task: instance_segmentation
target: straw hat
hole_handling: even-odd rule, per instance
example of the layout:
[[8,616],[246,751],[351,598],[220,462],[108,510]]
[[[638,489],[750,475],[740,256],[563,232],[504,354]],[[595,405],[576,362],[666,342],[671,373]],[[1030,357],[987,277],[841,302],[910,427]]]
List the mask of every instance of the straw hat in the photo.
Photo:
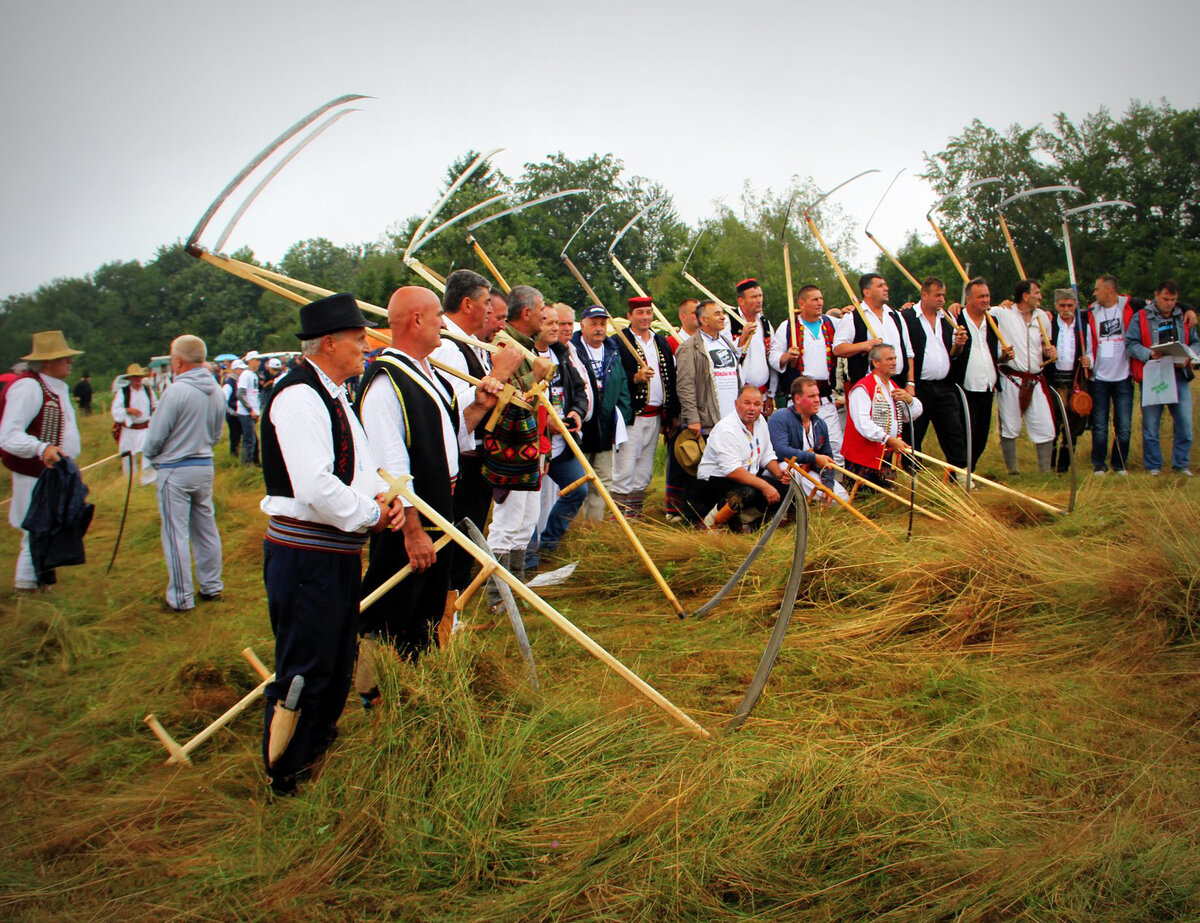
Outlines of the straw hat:
[[675,459],[689,476],[695,477],[705,448],[705,441],[702,436],[698,436],[690,429],[685,428],[676,439],[674,449]]
[[61,330],[34,332],[32,339],[32,352],[21,359],[28,361],[46,361],[80,355],[83,351],[72,349],[67,346],[65,339]]
[[150,371],[136,363],[132,363],[127,367],[125,375],[132,377],[145,377],[151,375]]

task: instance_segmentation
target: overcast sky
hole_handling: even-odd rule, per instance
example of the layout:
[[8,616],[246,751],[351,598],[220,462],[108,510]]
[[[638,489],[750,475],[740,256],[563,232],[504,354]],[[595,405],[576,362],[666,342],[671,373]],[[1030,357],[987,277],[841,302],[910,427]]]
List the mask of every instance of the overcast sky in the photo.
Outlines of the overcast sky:
[[[826,188],[865,168],[881,169],[838,194],[836,202],[862,225],[897,169],[906,168],[871,227],[883,243],[898,247],[906,230],[920,226],[933,197],[920,179],[923,151],[936,152],[975,117],[994,127],[1047,121],[1058,110],[1076,119],[1105,105],[1119,115],[1133,98],[1188,108],[1200,105],[1199,4],[1193,0],[948,2],[775,2],[505,0],[501,2],[250,2],[219,7],[169,2],[5,2],[0,5],[0,61],[6,98],[0,162],[0,296],[31,290],[57,277],[85,275],[106,261],[151,258],[158,245],[185,238],[218,190],[268,141],[315,105],[347,91],[376,96],[315,141],[265,191],[238,226],[226,249],[249,245],[260,259],[276,260],[296,240],[322,235],[342,244],[374,240],[393,222],[431,206],[449,161],[467,149],[506,148],[494,162],[509,175],[559,149],[572,158],[612,151],[634,172],[663,182],[688,223],[710,214],[717,199],[736,207],[744,181],[780,191],[796,173]],[[204,241],[211,242],[225,223],[219,216]]]

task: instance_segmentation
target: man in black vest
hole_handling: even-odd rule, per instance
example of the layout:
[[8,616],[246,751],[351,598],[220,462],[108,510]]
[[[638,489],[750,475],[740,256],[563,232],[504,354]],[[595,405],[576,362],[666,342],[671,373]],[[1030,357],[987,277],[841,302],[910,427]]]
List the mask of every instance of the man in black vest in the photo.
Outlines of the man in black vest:
[[915,396],[920,399],[924,412],[913,421],[915,449],[920,450],[931,421],[947,463],[966,468],[967,460],[964,421],[952,367],[966,346],[968,331],[943,315],[946,287],[940,279],[931,276],[922,281],[919,305],[899,312],[906,325],[912,349],[912,377],[915,382]]
[[895,384],[915,395],[915,381],[912,375],[911,361],[912,349],[908,339],[907,330],[898,313],[887,304],[889,289],[883,277],[873,272],[860,276],[859,286],[862,297],[861,303],[842,317],[838,324],[834,339],[833,352],[835,356],[847,358],[848,380],[851,385],[872,373],[866,356],[874,345],[885,343],[893,347],[896,355],[896,371],[892,377]]
[[[491,370],[491,353],[446,335],[450,334],[482,340],[491,308],[491,287],[487,279],[474,271],[463,269],[449,273],[443,298],[443,339],[431,355],[437,360],[477,379],[483,379]],[[459,460],[459,475],[454,494],[454,522],[467,517],[482,532],[486,524],[492,500],[492,488],[483,477],[482,426],[479,426],[471,447],[464,447]],[[473,558],[462,550],[454,549],[451,567],[451,587],[461,593],[468,585],[477,566]],[[473,400],[473,385],[460,379],[448,379],[461,406]]]
[[1070,469],[1072,447],[1076,445],[1088,423],[1088,417],[1074,413],[1070,404],[1072,392],[1077,382],[1082,390],[1086,390],[1086,380],[1081,374],[1081,361],[1086,353],[1077,299],[1072,289],[1057,289],[1055,293],[1055,312],[1050,324],[1050,341],[1055,347],[1057,355],[1053,367],[1047,369],[1049,383],[1057,390],[1067,411],[1067,424],[1070,436],[1069,442],[1064,431],[1064,422],[1056,407],[1056,441],[1062,440],[1054,453],[1056,470],[1063,473]]
[[[452,384],[425,361],[441,342],[441,306],[435,293],[418,285],[398,288],[389,301],[388,318],[392,342],[369,367],[364,378],[357,409],[374,452],[383,467],[395,476],[412,475],[412,490],[448,520],[455,516],[454,492],[460,469],[460,452],[474,449],[474,429],[497,402],[493,394],[502,390],[502,383],[484,376],[472,403],[460,410]],[[379,586],[409,563],[415,571],[360,616],[360,633],[377,635],[391,642],[403,657],[414,660],[429,647],[431,628],[444,614],[452,616],[455,593],[449,593],[451,552],[436,553],[432,542],[441,531],[409,508],[400,534],[381,533],[372,538],[369,565],[363,581],[364,595]],[[511,355],[496,359],[509,363]]]
[[336,736],[336,725],[351,685],[361,584],[361,551],[369,530],[398,529],[405,521],[400,500],[384,505],[386,485],[380,476],[365,433],[348,405],[343,382],[362,372],[367,343],[364,328],[375,325],[362,316],[352,294],[337,294],[316,301],[300,309],[303,363],[280,378],[261,414],[261,456],[266,493],[260,508],[270,517],[264,547],[264,580],[275,643],[276,679],[267,686],[262,756],[274,791],[289,794]]
[[653,315],[652,298],[639,296],[628,299],[629,327],[614,334],[626,342],[621,351],[621,358],[632,400],[633,423],[628,427],[628,439],[616,449],[613,465],[613,496],[628,518],[642,519],[646,491],[652,479],[655,456],[660,434],[673,434],[678,425],[679,407],[675,384],[676,379],[673,355],[667,339],[650,328]]
[[991,303],[989,286],[984,279],[977,277],[968,282],[964,293],[965,304],[957,323],[967,331],[963,349],[956,358],[954,373],[964,390],[970,411],[972,456],[970,465],[973,471],[984,450],[990,431],[993,397],[999,376],[998,362],[1010,360],[1014,354],[1010,346],[1002,351],[997,334],[987,316]]

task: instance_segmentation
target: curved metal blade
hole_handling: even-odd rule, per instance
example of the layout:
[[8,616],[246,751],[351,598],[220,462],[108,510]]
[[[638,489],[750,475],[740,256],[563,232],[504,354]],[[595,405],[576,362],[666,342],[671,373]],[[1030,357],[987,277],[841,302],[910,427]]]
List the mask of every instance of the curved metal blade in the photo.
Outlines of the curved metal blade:
[[663,196],[651,202],[634,215],[618,233],[610,245],[607,252],[610,257],[611,257],[618,243],[633,225],[649,211],[654,207],[664,201],[667,197]]
[[992,177],[987,177],[967,184],[957,188],[948,193],[936,202],[929,210],[926,215],[927,219],[947,201],[952,198],[962,194],[974,188],[992,183],[1002,182],[1002,178],[997,176]]
[[838,190],[861,177],[867,175],[880,172],[878,169],[870,169],[861,172],[855,175],[833,187],[824,193],[815,201],[804,206],[804,210],[806,213],[818,205]]
[[601,211],[609,203],[600,203],[592,212],[587,215],[583,221],[567,241],[560,255],[560,258],[565,258],[570,245],[575,238],[597,213]]
[[247,163],[212,202],[188,237],[185,248],[190,251],[196,248],[197,242],[218,209],[247,176],[282,145],[330,109],[361,99],[371,98],[361,94],[347,94],[333,99],[314,110],[283,132]]
[[507,197],[502,193],[485,200],[469,208],[439,225],[414,244],[410,244],[409,248],[406,253],[406,258],[410,258],[422,247],[432,239],[446,229],[467,217]]
[[1050,186],[1037,187],[1028,189],[1008,197],[1000,202],[997,207],[998,210],[1002,209],[1007,205],[1014,201],[1030,196],[1041,194],[1048,194],[1070,192],[1082,194],[1084,190],[1072,185],[1048,185]]
[[221,252],[232,232],[248,208],[262,191],[284,167],[312,141],[337,121],[347,114],[361,110],[349,108],[338,111],[316,127],[303,138],[265,175],[248,195],[235,212],[213,246],[213,252]]
[[518,204],[467,226],[467,231],[471,232],[484,225],[503,217],[518,213],[528,208],[567,196],[591,191],[583,188],[574,188],[550,194]]
[[684,264],[682,274],[686,276],[687,267],[701,239],[707,231],[706,226],[700,230]]
[[785,239],[791,212],[794,205],[795,201],[799,194],[800,190],[798,188],[791,196],[785,209],[780,231],[780,240]]
[[438,200],[422,222],[416,229],[403,255],[402,260],[412,255],[414,244],[420,240],[422,244],[427,240],[421,236],[440,210],[450,198],[480,166],[504,148],[498,148],[486,153],[481,154],[467,167]]
[[1108,200],[1077,207],[1063,212],[1064,219],[1071,216],[1093,210],[1108,207],[1120,207],[1137,208],[1134,204],[1125,200]]
[[864,227],[864,231],[869,237],[869,225],[877,213],[887,195],[906,168],[902,167],[897,173],[888,185]]

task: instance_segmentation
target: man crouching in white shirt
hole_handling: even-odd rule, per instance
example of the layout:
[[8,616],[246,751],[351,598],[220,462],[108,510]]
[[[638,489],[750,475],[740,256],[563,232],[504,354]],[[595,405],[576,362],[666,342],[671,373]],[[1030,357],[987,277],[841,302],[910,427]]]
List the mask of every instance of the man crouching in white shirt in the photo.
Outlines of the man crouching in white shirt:
[[688,491],[688,505],[695,519],[707,511],[703,521],[706,528],[728,522],[734,531],[749,531],[777,508],[782,499],[784,474],[776,458],[766,421],[763,417],[763,397],[756,385],[744,385],[739,392],[733,413],[726,415],[712,429],[697,471],[697,480]]

